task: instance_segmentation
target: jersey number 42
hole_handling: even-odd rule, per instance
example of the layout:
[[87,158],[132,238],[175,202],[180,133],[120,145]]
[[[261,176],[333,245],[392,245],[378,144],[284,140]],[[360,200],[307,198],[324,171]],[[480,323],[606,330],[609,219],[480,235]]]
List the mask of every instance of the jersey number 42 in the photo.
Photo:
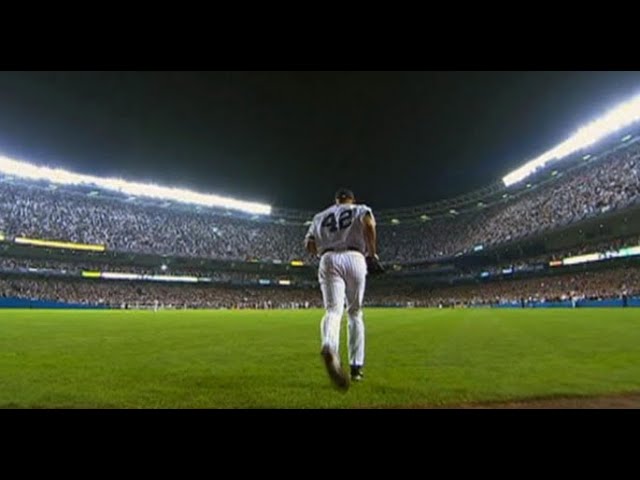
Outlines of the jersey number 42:
[[337,220],[335,214],[333,213],[328,214],[322,221],[321,226],[325,228],[329,228],[329,232],[334,232],[348,228],[352,224],[353,220],[353,210],[343,210]]

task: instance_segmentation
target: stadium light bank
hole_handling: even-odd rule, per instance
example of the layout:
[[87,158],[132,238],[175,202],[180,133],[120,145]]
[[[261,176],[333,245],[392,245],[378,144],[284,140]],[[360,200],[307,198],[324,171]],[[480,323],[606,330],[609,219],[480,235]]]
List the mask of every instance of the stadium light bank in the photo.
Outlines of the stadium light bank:
[[546,152],[503,177],[503,183],[508,187],[526,178],[552,161],[559,160],[569,155],[585,148],[613,133],[635,122],[640,120],[640,94],[628,101],[621,104],[609,111],[602,117],[582,127],[572,136],[552,149]]
[[242,211],[254,214],[271,215],[271,206],[259,203],[243,201],[231,198],[209,194],[204,194],[184,189],[132,182],[114,178],[101,178],[89,175],[78,174],[61,169],[37,166],[0,155],[0,173],[17,177],[34,180],[43,180],[58,184],[69,185],[89,185],[130,195],[169,200],[211,207],[217,207]]

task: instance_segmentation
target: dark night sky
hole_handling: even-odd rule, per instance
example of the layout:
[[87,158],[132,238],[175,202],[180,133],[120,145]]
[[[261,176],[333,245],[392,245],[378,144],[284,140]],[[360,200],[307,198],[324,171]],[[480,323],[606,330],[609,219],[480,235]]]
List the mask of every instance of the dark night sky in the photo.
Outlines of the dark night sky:
[[320,209],[330,202],[335,188],[345,185],[354,189],[358,198],[377,208],[401,207],[444,198],[487,185],[567,137],[584,122],[593,119],[617,103],[640,92],[640,72],[456,72],[125,72],[21,72],[0,72],[0,153],[36,163],[54,165],[82,172],[179,186],[292,208]]

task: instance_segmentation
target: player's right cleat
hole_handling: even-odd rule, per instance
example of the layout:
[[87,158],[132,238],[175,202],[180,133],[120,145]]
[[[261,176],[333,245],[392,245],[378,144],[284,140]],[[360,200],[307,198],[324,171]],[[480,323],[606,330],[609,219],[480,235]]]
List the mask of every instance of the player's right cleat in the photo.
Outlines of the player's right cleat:
[[364,375],[362,370],[362,366],[356,366],[352,365],[351,368],[351,380],[354,381],[360,381],[363,379]]
[[344,391],[348,390],[349,386],[349,378],[342,369],[340,363],[339,358],[333,350],[327,346],[324,346],[321,352],[327,372],[331,380],[336,387],[341,390]]

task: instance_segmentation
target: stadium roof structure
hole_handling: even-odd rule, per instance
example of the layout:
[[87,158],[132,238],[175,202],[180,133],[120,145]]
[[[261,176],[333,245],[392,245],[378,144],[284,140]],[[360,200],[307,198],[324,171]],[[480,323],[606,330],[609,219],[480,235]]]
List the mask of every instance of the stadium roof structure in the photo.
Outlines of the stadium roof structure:
[[127,181],[119,178],[105,178],[89,175],[80,174],[57,168],[39,166],[0,155],[0,173],[9,176],[13,176],[30,180],[50,182],[54,184],[91,186],[135,197],[139,196],[149,198],[173,201],[209,207],[215,207],[241,211],[254,214],[271,215],[271,205],[245,201],[213,194],[205,194],[185,189],[173,187],[166,187],[154,184]]
[[548,164],[562,159],[570,155],[583,150],[608,136],[625,128],[640,120],[640,94],[621,104],[610,110],[600,118],[587,124],[579,129],[566,140],[503,177],[503,184],[508,187],[523,180]]

